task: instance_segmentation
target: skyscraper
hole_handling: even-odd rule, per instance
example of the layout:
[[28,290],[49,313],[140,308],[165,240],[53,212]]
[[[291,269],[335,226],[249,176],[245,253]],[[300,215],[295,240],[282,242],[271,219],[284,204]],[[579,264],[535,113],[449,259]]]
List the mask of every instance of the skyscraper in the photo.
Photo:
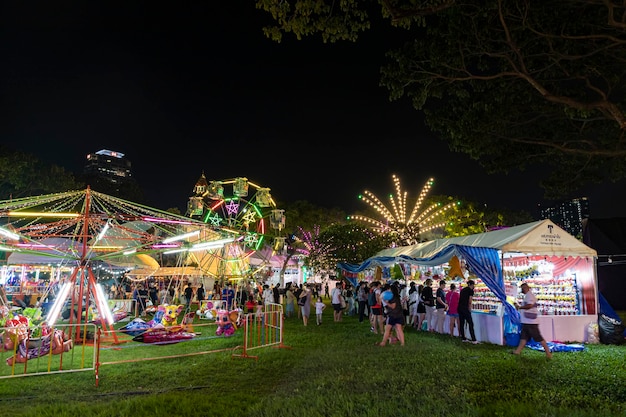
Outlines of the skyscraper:
[[547,208],[541,210],[541,218],[551,220],[572,235],[582,239],[583,219],[589,218],[589,202],[586,197],[582,197],[565,202],[553,207]]
[[105,149],[87,155],[87,162],[84,168],[84,172],[85,176],[90,177],[94,176],[108,181],[114,184],[127,182],[132,178],[131,166],[131,162],[125,158],[124,154],[120,152],[112,151]]

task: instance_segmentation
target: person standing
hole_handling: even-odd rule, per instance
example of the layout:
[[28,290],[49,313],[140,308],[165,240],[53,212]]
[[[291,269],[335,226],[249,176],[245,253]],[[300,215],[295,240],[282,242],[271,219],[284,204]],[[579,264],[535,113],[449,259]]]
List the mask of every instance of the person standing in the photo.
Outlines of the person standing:
[[279,284],[275,284],[272,289],[273,297],[273,302],[276,304],[280,304],[280,293]]
[[0,305],[2,305],[8,307],[9,307],[9,303],[4,286],[0,284]]
[[286,300],[285,305],[285,313],[286,317],[293,317],[295,313],[295,298],[291,285],[286,286],[285,297]]
[[273,303],[274,299],[273,291],[272,290],[267,283],[263,286],[263,290],[262,297],[264,305],[266,306]]
[[529,285],[526,283],[521,284],[521,290],[524,295],[521,305],[517,303],[515,305],[520,312],[522,327],[520,338],[520,342],[517,348],[510,353],[517,355],[521,355],[521,352],[527,343],[532,338],[536,342],[540,343],[542,346],[548,359],[552,359],[552,354],[545,340],[541,334],[539,329],[539,325],[537,303],[537,299]]
[[[461,289],[459,297],[458,311],[459,317],[459,331],[460,337],[463,342],[471,342],[475,344],[480,343],[476,340],[472,315],[472,303],[473,299],[475,282],[471,279],[467,281],[467,285]],[[470,334],[471,340],[466,338],[465,327],[465,323],[468,326]]]
[[304,299],[304,303],[300,309],[303,321],[304,326],[307,326],[310,313],[311,302],[312,296],[312,292],[308,285],[303,288],[303,289],[299,297]]
[[370,315],[371,331],[375,334],[384,334],[384,320],[382,304],[380,297],[381,292],[380,285],[380,281],[373,281],[370,285],[370,295],[368,299],[368,304],[370,304]]
[[293,291],[296,305],[297,303],[298,305],[297,312],[298,316],[298,320],[302,318],[302,309],[298,302],[303,291],[303,288],[302,284],[298,285],[296,284],[294,289]]
[[456,283],[450,283],[449,290],[446,294],[446,302],[448,306],[447,314],[449,318],[449,332],[451,336],[455,336],[454,335],[455,328],[459,329],[459,320],[458,307],[460,294],[456,290]]
[[341,287],[341,283],[340,281],[336,283],[336,287],[332,290],[331,297],[331,304],[333,308],[334,316],[334,322],[338,322],[342,321],[342,312],[341,301],[340,297],[343,297]]
[[326,306],[323,302],[321,297],[318,296],[317,301],[315,304],[316,314],[316,322],[318,326],[322,323],[323,310],[327,307]]
[[149,298],[152,305],[152,306],[156,307],[159,305],[158,298],[158,290],[155,283],[151,282],[153,283],[149,283]]
[[196,291],[196,297],[200,306],[202,306],[202,302],[205,298],[205,292],[204,287],[202,282]]
[[423,325],[423,324],[426,318],[426,311],[422,296],[422,294],[424,286],[423,284],[419,284],[417,288],[418,288],[418,297],[417,312],[418,320],[416,329],[421,332]]
[[346,299],[347,305],[347,316],[351,316],[355,315],[356,312],[355,307],[355,303],[354,292],[351,285],[348,285],[345,290],[345,294],[344,298]]
[[417,328],[419,322],[417,310],[419,298],[418,290],[415,282],[411,282],[409,287],[408,296],[409,320],[407,324],[413,326],[411,327]]
[[436,291],[434,323],[433,324],[434,329],[437,333],[442,334],[444,333],[444,325],[446,314],[448,307],[446,300],[446,291],[445,293],[446,281],[444,280],[440,280],[439,285]]
[[422,298],[425,308],[425,319],[427,323],[428,331],[433,332],[434,328],[435,302],[435,298],[433,292],[432,285],[433,281],[431,278],[427,278],[424,283],[424,287],[422,291]]
[[362,281],[359,285],[357,291],[358,313],[359,319],[359,323],[362,323],[364,321],[366,308],[367,304],[368,294],[368,288],[366,282]]
[[330,298],[329,289],[329,285],[327,280],[325,283],[324,291],[325,289],[325,296],[326,298]]
[[189,310],[193,297],[193,288],[191,285],[191,283],[187,283],[187,286],[184,291],[186,307],[187,310]]
[[228,282],[222,291],[222,298],[224,306],[224,308],[228,310],[229,311],[233,309],[233,302],[235,297],[235,293],[232,287],[232,283]]

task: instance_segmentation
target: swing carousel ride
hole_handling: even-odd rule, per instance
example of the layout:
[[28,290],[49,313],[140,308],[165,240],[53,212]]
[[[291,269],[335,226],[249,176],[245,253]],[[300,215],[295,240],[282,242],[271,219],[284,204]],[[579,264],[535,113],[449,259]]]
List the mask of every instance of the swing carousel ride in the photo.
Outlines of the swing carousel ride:
[[[103,326],[111,326],[114,320],[102,289],[98,284],[93,271],[96,266],[103,265],[122,269],[128,273],[140,269],[145,275],[138,276],[146,278],[162,268],[157,260],[165,261],[173,256],[180,270],[201,268],[203,274],[219,274],[215,268],[211,269],[217,263],[207,260],[228,244],[236,244],[244,238],[237,230],[152,208],[97,192],[89,188],[85,190],[73,191],[5,201],[0,201],[0,251],[8,253],[7,264],[33,263],[38,264],[55,264],[70,270],[69,275],[50,280],[50,285],[55,284],[59,287],[55,302],[47,314],[46,322],[51,327],[57,319],[66,301],[71,301],[71,311],[84,311],[90,304],[94,305]],[[81,323],[81,313],[76,316],[76,325]]]

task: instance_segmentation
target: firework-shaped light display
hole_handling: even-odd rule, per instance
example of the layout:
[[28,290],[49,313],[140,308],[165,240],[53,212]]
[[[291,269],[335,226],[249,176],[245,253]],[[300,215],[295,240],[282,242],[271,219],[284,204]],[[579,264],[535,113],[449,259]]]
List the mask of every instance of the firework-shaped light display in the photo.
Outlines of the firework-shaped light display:
[[445,226],[442,220],[443,214],[459,203],[454,202],[444,205],[440,203],[436,203],[425,209],[421,208],[425,199],[431,189],[434,182],[433,178],[428,179],[421,191],[412,210],[409,215],[407,209],[408,193],[401,191],[400,180],[397,176],[393,175],[395,194],[389,194],[390,208],[383,203],[376,195],[367,190],[358,197],[378,213],[379,220],[367,216],[355,215],[349,216],[348,219],[365,222],[373,230],[378,233],[389,233],[397,235],[399,242],[406,245],[418,243],[422,233]]

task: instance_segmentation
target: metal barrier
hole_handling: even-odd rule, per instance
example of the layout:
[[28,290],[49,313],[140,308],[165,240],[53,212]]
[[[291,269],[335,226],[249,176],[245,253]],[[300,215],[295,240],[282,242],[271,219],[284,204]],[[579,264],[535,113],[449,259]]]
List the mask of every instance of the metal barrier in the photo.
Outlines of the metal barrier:
[[290,348],[289,346],[284,345],[284,319],[283,306],[280,304],[266,304],[263,312],[253,313],[249,313],[244,316],[244,322],[243,326],[244,336],[243,345],[235,349],[242,349],[242,354],[232,354],[233,357],[253,358],[258,361],[258,356],[251,356],[247,353],[251,350],[263,347]]
[[[13,326],[0,328],[0,360],[7,365],[0,364],[0,379],[40,375],[87,371],[94,371],[96,366],[96,351],[93,347],[97,340],[97,329],[94,324],[68,325],[59,324],[52,328],[42,328],[38,326],[27,327]],[[42,333],[46,335],[38,337],[31,337]]]
[[[115,365],[136,362],[167,359],[223,352],[231,352],[231,357],[259,358],[248,354],[251,350],[265,347],[290,348],[283,344],[284,328],[283,306],[279,304],[265,305],[262,312],[243,314],[233,337],[217,336],[217,324],[214,320],[209,323],[186,321],[174,327],[180,331],[194,335],[182,343],[178,341],[152,342],[141,341],[141,338],[121,330],[106,330],[92,323],[54,326],[48,343],[40,338],[29,338],[29,334],[35,334],[39,329],[33,326],[19,344],[14,342],[18,337],[16,327],[0,328],[2,339],[0,347],[0,359],[10,365],[3,367],[0,363],[0,379],[14,377],[85,371],[94,371],[96,387],[100,380],[100,368],[105,365]],[[209,343],[212,349],[206,349]],[[233,353],[240,350],[241,354]]]

